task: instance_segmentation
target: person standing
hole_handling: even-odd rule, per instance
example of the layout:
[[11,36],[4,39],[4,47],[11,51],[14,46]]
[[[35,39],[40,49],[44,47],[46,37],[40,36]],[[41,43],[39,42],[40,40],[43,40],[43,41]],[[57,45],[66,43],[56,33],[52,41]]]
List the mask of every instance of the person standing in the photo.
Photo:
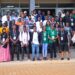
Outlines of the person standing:
[[68,45],[70,49],[71,43],[71,42],[72,30],[69,24],[70,23],[66,23],[66,26],[64,28],[67,33],[68,39]]
[[46,26],[47,21],[49,21],[48,16],[45,16],[45,20],[43,22],[43,26]]
[[61,30],[59,34],[58,33],[60,47],[61,51],[61,60],[64,60],[64,56],[66,51],[67,59],[70,60],[70,56],[69,53],[70,55],[69,51],[68,40],[68,36],[67,38],[68,33],[64,30],[64,27],[61,27]]
[[27,53],[28,58],[30,58],[28,45],[29,45],[30,36],[28,31],[27,30],[25,25],[23,28],[23,32],[20,39],[21,43],[21,46],[22,50],[21,48],[22,52],[22,61],[24,58],[25,48]]
[[33,28],[34,22],[31,18],[30,14],[29,16],[29,20],[27,24],[28,28],[28,31],[31,32]]
[[42,17],[38,17],[38,21],[36,23],[36,28],[37,32],[41,33],[42,32],[42,28],[43,24],[41,18]]
[[50,58],[52,59],[57,57],[56,50],[56,40],[58,37],[57,32],[54,26],[51,25],[51,30],[49,32],[48,36],[50,49]]
[[46,30],[46,29],[45,25],[43,28],[42,37],[42,51],[43,59],[46,60],[47,59],[47,55],[48,43],[48,34]]
[[16,51],[17,55],[17,60],[19,60],[19,48],[18,50],[19,44],[19,32],[16,28],[16,25],[13,25],[12,28],[11,32],[10,30],[10,35],[11,47],[11,59],[13,62],[14,58],[14,54]]
[[51,26],[50,21],[47,21],[46,26],[46,31],[49,32],[51,30]]
[[35,58],[35,51],[37,54],[37,60],[40,60],[39,53],[39,35],[37,31],[36,32],[36,27],[33,28],[32,41],[32,59],[34,62]]
[[0,42],[0,62],[4,62],[2,61],[6,62],[4,61],[10,61],[10,57],[9,44],[9,37],[7,33],[6,34],[6,29],[4,28],[3,27],[2,31],[0,39],[1,39]]
[[42,17],[38,17],[38,21],[36,23],[36,29],[39,34],[39,43],[40,51],[42,48],[42,39],[41,41],[42,37],[42,30],[43,24],[41,18]]

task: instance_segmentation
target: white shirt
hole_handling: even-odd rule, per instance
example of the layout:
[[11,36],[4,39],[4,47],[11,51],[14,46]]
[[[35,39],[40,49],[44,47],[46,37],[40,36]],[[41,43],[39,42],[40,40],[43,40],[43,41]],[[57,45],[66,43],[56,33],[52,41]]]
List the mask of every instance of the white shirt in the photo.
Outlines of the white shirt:
[[32,43],[35,44],[39,44],[38,37],[38,33],[36,32],[34,32],[33,35]]
[[22,34],[20,31],[20,41],[24,44],[28,44],[28,42],[30,39],[30,37],[29,32],[24,32],[23,30]]
[[[4,15],[2,18],[2,23],[6,23],[4,22],[7,21],[7,15]],[[10,22],[11,20],[11,15],[10,17]]]
[[35,16],[31,15],[31,20],[32,18],[33,23],[35,23]]
[[61,15],[62,19],[65,15],[65,13],[62,13]]
[[23,25],[22,25],[20,26],[19,27],[19,32],[23,32]]
[[42,29],[40,25],[41,21],[39,22],[38,20],[36,23],[37,32],[42,32]]
[[43,26],[46,26],[47,20],[44,20],[43,22]]

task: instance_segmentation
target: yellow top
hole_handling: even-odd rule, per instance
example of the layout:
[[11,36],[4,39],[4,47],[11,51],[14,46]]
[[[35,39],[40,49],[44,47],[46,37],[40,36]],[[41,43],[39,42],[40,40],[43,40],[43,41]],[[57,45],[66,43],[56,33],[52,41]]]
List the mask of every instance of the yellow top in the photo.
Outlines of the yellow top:
[[2,33],[2,29],[4,28],[0,27],[0,35]]
[[5,28],[6,29],[6,33],[7,33],[9,32],[9,28],[7,27],[0,27],[0,35],[2,33],[2,29]]

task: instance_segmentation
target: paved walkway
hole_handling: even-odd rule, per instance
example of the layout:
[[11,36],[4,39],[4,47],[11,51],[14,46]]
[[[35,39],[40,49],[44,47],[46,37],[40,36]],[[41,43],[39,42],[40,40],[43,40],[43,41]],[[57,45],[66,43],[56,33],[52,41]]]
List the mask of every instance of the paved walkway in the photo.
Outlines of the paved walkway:
[[0,75],[75,75],[75,53],[73,49],[71,52],[72,57],[71,55],[71,60],[69,60],[69,61],[65,59],[66,60],[59,60],[61,59],[55,60],[51,60],[43,61],[45,60],[39,61],[34,61],[28,60],[20,61],[16,61],[16,60],[12,62],[4,62],[0,63]]
[[75,75],[75,60],[69,60],[71,61],[66,60],[60,61],[62,60],[55,60],[49,61],[51,60],[43,61],[34,61],[34,62],[29,60],[27,61],[20,61],[8,62],[0,63],[0,75]]

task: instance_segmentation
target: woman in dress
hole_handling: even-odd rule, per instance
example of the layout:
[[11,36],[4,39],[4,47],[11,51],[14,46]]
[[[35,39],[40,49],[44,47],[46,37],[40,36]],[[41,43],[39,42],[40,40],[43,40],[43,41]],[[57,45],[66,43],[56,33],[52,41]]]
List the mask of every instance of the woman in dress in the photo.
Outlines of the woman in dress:
[[2,32],[0,39],[1,40],[0,43],[0,62],[6,61],[10,61],[10,57],[9,46],[9,41],[8,34],[6,32],[6,28],[4,28],[3,27]]

